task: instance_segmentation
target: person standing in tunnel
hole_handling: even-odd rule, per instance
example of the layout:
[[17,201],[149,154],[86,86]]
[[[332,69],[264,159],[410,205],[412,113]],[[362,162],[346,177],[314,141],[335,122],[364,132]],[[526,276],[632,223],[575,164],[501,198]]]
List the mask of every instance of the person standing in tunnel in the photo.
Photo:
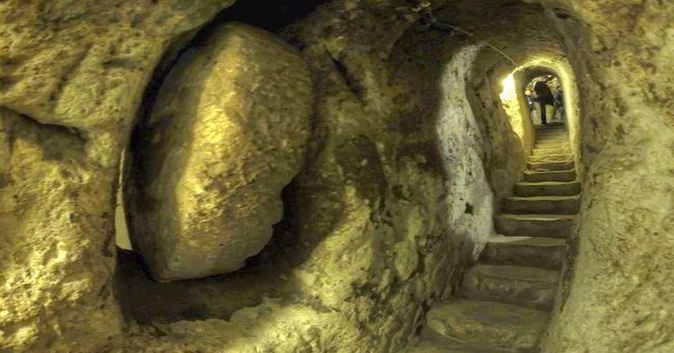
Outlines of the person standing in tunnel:
[[553,109],[552,117],[554,117],[555,104],[555,100],[553,95],[548,85],[545,82],[539,81],[534,84],[535,99],[538,104],[539,102],[541,120],[542,124],[547,125],[547,114],[546,110],[547,106],[551,106]]

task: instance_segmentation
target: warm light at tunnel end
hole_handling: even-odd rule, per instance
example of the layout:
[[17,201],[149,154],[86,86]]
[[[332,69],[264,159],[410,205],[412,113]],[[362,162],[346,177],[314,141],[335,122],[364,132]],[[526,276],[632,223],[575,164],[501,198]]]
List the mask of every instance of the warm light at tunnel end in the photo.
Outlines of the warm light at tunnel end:
[[501,83],[502,89],[500,96],[501,100],[504,101],[516,100],[517,98],[516,85],[515,81],[514,72],[506,77]]
[[511,72],[501,83],[502,90],[499,96],[500,99],[505,112],[509,118],[511,127],[520,140],[522,144],[524,140],[524,126],[523,121],[524,117],[521,116],[521,110],[519,109],[519,105],[517,87],[515,76],[516,71]]

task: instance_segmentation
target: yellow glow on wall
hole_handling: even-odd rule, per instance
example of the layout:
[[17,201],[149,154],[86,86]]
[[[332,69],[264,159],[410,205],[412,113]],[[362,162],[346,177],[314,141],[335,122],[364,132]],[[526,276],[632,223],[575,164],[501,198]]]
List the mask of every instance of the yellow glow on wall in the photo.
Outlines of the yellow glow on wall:
[[504,101],[517,100],[516,84],[515,83],[514,73],[510,73],[502,82],[503,89],[500,95],[501,100]]
[[521,141],[524,141],[524,123],[519,104],[518,95],[515,78],[515,71],[506,77],[501,83],[502,91],[500,94],[500,99],[504,110],[509,118],[512,129],[517,135]]

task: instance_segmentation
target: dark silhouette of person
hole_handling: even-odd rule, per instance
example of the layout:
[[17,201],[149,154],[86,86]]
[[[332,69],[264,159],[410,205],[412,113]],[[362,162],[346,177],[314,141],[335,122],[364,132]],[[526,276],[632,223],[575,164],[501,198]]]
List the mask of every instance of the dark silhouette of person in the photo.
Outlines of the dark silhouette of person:
[[[549,105],[555,109],[555,100],[553,95],[548,85],[545,82],[539,81],[534,84],[534,91],[536,96],[535,101],[539,103],[542,124],[547,125],[546,107]],[[554,118],[554,111],[552,115]]]

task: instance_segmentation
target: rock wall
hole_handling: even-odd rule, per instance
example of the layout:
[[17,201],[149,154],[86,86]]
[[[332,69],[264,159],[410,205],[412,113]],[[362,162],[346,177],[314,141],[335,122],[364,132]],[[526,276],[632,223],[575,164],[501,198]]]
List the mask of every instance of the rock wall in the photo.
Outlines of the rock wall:
[[[2,348],[17,352],[116,351],[178,352],[188,350],[245,352],[277,350],[287,352],[314,351],[364,352],[397,351],[413,336],[423,320],[426,308],[434,301],[448,296],[492,229],[493,189],[503,193],[489,169],[509,153],[523,162],[523,155],[498,108],[497,92],[488,69],[501,63],[496,56],[489,56],[487,66],[472,65],[485,52],[480,43],[453,38],[443,31],[430,32],[420,25],[409,31],[418,16],[405,1],[376,2],[343,0],[329,4],[286,32],[286,38],[302,50],[312,73],[317,95],[311,142],[302,173],[286,192],[287,213],[281,230],[257,261],[272,261],[232,276],[172,285],[150,284],[124,252],[113,295],[110,290],[114,258],[112,247],[112,218],[118,159],[149,77],[173,37],[165,57],[172,57],[196,27],[226,3],[197,3],[191,6],[165,4],[156,8],[120,3],[113,11],[101,4],[68,3],[22,8],[32,27],[53,26],[51,39],[24,38],[48,53],[63,44],[65,52],[87,53],[64,69],[48,60],[25,63],[8,61],[17,78],[0,102],[24,116],[7,111],[5,157],[18,152],[15,126],[33,126],[64,135],[63,149],[39,147],[52,140],[41,137],[31,139],[36,159],[54,161],[65,157],[74,167],[63,162],[26,164],[32,180],[48,174],[38,168],[68,168],[63,174],[75,174],[75,180],[27,200],[19,209],[41,211],[47,199],[59,204],[65,198],[55,191],[82,198],[71,204],[72,212],[49,206],[54,213],[40,220],[46,229],[65,229],[47,234],[65,237],[41,239],[35,249],[12,256],[10,283],[32,283],[29,292],[22,286],[4,287],[3,298],[12,297],[18,311],[3,315]],[[31,227],[37,215],[18,220],[12,210],[2,219],[13,232],[2,234],[18,243],[42,233]],[[131,305],[141,302],[152,307],[136,325]],[[44,263],[60,245],[65,249],[49,269],[26,261]],[[68,75],[31,75],[37,66]],[[424,53],[436,44],[434,65],[427,65]],[[46,93],[27,94],[40,77]],[[4,198],[13,198],[14,187],[2,189]],[[45,11],[59,19],[43,24]],[[123,301],[125,320],[120,316],[116,301]],[[24,278],[20,268],[30,268],[30,277]],[[50,90],[51,79],[64,81]],[[55,303],[40,307],[32,304],[37,301]],[[69,288],[74,294],[67,298],[62,288]],[[27,55],[40,59],[39,49]],[[55,104],[43,107],[53,94]],[[505,132],[505,140],[491,140]],[[64,156],[45,153],[63,150]],[[14,11],[13,2],[3,9]],[[34,276],[46,276],[43,283]]]
[[3,108],[0,112],[0,150],[2,182],[0,186],[0,239],[3,243],[0,259],[1,276],[0,299],[2,306],[0,313],[0,352],[65,352],[73,341],[83,351],[95,351],[105,346],[120,333],[121,317],[112,297],[109,283],[114,266],[114,249],[111,243],[110,213],[105,213],[113,207],[113,189],[116,175],[87,158],[85,151],[85,140],[63,127],[41,124],[30,118]]
[[[175,352],[179,347],[207,351],[249,352],[270,350],[274,345],[279,352],[400,352],[423,322],[425,310],[433,302],[451,295],[466,265],[474,260],[487,236],[492,232],[493,195],[486,172],[492,160],[492,148],[500,155],[514,152],[495,142],[487,143],[483,134],[499,135],[491,129],[508,127],[503,116],[473,110],[476,103],[498,105],[497,96],[476,97],[484,82],[475,81],[473,62],[484,50],[479,44],[454,40],[442,32],[434,32],[426,46],[418,46],[430,37],[423,27],[409,28],[416,15],[402,2],[366,2],[336,1],[286,31],[285,35],[302,50],[313,74],[316,99],[314,125],[304,169],[286,192],[286,217],[268,252],[274,267],[281,270],[276,293],[265,292],[269,298],[256,307],[239,310],[226,319],[213,316],[215,310],[197,320],[184,320],[161,326],[163,339],[152,339],[145,334],[130,338],[128,351],[149,346],[158,352]],[[227,283],[238,283],[232,278],[215,279],[200,291],[216,288],[227,292]],[[427,66],[424,55],[435,43],[443,46],[433,50],[434,66]],[[245,270],[239,278],[248,276],[251,286],[261,282]],[[249,332],[244,339],[239,332]]]
[[[413,24],[419,18],[406,0],[340,0],[330,3],[285,32],[286,39],[301,50],[310,67],[316,96],[310,144],[301,174],[284,192],[287,212],[270,245],[256,260],[263,264],[230,276],[166,285],[151,282],[128,262],[120,266],[115,294],[111,293],[114,262],[112,220],[118,161],[147,83],[163,54],[171,58],[198,27],[231,1],[163,2],[116,1],[112,4],[82,0],[22,3],[13,0],[0,5],[0,44],[7,49],[0,54],[0,207],[0,301],[10,304],[0,310],[0,351],[23,352],[396,352],[414,336],[429,304],[449,295],[490,231],[494,201],[505,195],[526,155],[499,104],[500,82],[512,69],[546,53],[561,54],[557,33],[532,30],[546,21],[535,6],[505,4],[498,1],[449,1],[436,17],[475,34],[468,36]],[[669,290],[674,244],[671,238],[673,194],[672,58],[673,4],[646,1],[638,4],[625,0],[541,0],[566,40],[561,51],[567,51],[581,89],[581,133],[584,172],[583,219],[570,253],[572,259],[545,346],[547,352],[672,352],[674,298]],[[121,316],[117,301],[165,305],[172,315],[150,310],[137,323],[127,305]],[[511,58],[507,59],[486,44],[496,45]]]
[[[411,337],[423,318],[425,305],[450,294],[465,264],[471,261],[473,252],[491,231],[491,193],[485,176],[480,143],[472,138],[479,136],[474,117],[469,111],[457,112],[449,101],[436,102],[437,110],[417,115],[413,110],[402,117],[397,104],[411,98],[410,89],[395,83],[385,59],[409,22],[390,10],[391,6],[363,4],[355,9],[347,8],[348,2],[334,2],[331,8],[308,19],[295,35],[304,46],[304,53],[314,71],[318,96],[315,132],[306,169],[297,180],[294,235],[303,246],[304,260],[293,273],[301,291],[326,310],[340,312],[355,327],[362,327],[362,332],[368,340],[357,345],[342,345],[336,351],[351,352],[371,351],[376,352],[397,351]],[[466,99],[460,95],[468,72],[467,58],[460,58],[454,64],[459,73],[452,77],[448,69],[445,84],[456,78],[457,99]]]
[[595,1],[569,1],[543,1],[565,38],[571,61],[578,75],[580,88],[584,178],[582,219],[577,239],[576,258],[571,278],[561,292],[558,308],[545,347],[546,352],[669,352],[674,350],[674,296],[671,289],[674,247],[672,206],[674,185],[672,176],[674,136],[672,93],[674,87],[671,61],[674,54],[674,44],[671,39],[674,4],[669,2]]
[[0,176],[0,240],[4,243],[0,250],[0,302],[0,352],[101,352],[112,347],[121,334],[122,319],[111,292],[115,258],[113,234],[114,196],[119,155],[126,141],[147,81],[168,46],[176,39],[207,21],[232,1],[197,1],[187,5],[181,1],[168,1],[159,6],[150,1],[122,1],[106,2],[82,0],[78,1],[5,1],[0,5],[0,104],[2,111],[0,118]]
[[[512,114],[521,114],[519,107],[522,99],[509,110],[500,98],[507,77],[512,73],[522,70],[536,62],[543,62],[556,68],[564,63],[564,51],[561,36],[546,19],[541,8],[520,3],[504,3],[488,1],[478,4],[470,10],[459,12],[452,6],[435,11],[439,22],[455,26],[465,33],[462,37],[470,43],[480,43],[484,48],[471,64],[475,67],[470,79],[468,100],[480,123],[484,139],[487,165],[486,172],[496,198],[495,197],[497,211],[501,200],[512,195],[513,185],[518,182],[526,165],[534,139],[532,127],[529,121],[521,122],[523,135],[520,137],[514,124],[519,124]],[[573,86],[574,81],[570,80],[568,85]],[[431,44],[437,48],[443,48],[435,44]]]
[[270,33],[240,23],[230,23],[215,29],[214,34],[197,47],[184,51],[164,81],[150,114],[139,125],[129,150],[132,162],[125,167],[130,177],[125,183],[126,200],[132,238],[156,279],[163,281],[204,277],[232,272],[244,267],[246,259],[259,253],[272,237],[272,226],[281,220],[283,213],[281,191],[299,171],[302,162],[313,101],[311,78],[306,65],[297,51]]

